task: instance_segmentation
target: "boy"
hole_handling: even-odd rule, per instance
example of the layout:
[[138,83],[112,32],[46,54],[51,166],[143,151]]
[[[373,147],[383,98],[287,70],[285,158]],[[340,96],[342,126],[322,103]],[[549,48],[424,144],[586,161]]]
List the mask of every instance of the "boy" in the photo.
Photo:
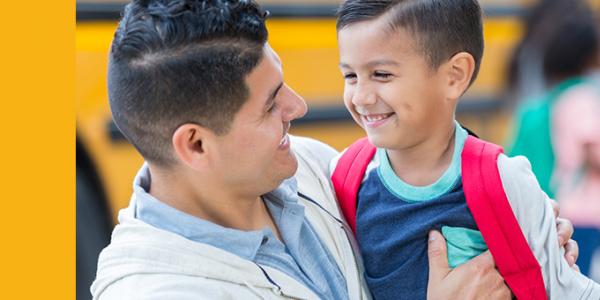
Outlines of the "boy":
[[[427,282],[427,233],[432,229],[440,229],[447,240],[450,265],[454,267],[485,251],[487,247],[467,206],[461,180],[461,155],[468,133],[454,119],[457,101],[475,79],[483,52],[481,9],[475,0],[395,0],[347,0],[340,8],[337,26],[340,51],[340,67],[345,79],[344,102],[354,119],[367,133],[370,142],[377,147],[376,154],[367,167],[357,196],[356,219],[356,235],[364,260],[367,283],[375,299],[425,299]],[[600,299],[600,286],[568,267],[566,260],[561,260],[551,208],[547,196],[541,191],[526,159],[522,157],[510,158],[500,155],[497,162],[504,189],[519,225],[542,271],[547,297],[554,299]]]

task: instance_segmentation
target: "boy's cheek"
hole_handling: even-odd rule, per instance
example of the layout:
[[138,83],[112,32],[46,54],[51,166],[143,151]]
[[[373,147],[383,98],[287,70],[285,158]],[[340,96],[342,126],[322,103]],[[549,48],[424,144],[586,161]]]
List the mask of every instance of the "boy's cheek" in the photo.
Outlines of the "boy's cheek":
[[354,122],[362,128],[365,129],[363,125],[361,118],[360,120],[360,115],[358,113],[350,111],[350,112],[352,115]]
[[351,96],[345,93],[344,96],[344,105],[346,109],[351,115],[354,121],[360,125],[362,126],[361,122],[360,121],[360,117],[358,113],[357,113],[351,100],[352,99]]
[[356,110],[354,106],[349,106],[351,107],[346,107],[349,112],[352,116],[354,121],[360,126],[362,127],[363,124],[362,123],[360,115]]

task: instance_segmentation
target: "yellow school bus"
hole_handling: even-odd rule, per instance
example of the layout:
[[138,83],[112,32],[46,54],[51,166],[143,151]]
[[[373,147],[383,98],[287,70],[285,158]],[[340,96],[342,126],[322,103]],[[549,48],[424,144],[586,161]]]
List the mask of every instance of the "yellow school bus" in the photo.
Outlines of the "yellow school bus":
[[[132,190],[132,179],[143,162],[141,157],[120,133],[112,121],[107,101],[106,72],[109,47],[124,3],[120,1],[82,0],[77,2],[76,53],[76,67],[77,157],[76,161],[77,183],[77,299],[89,299],[89,285],[94,276],[96,260],[99,250],[108,243],[110,231],[115,223],[118,210],[127,206]],[[285,81],[309,102],[309,113],[292,125],[292,133],[317,138],[341,150],[364,133],[354,124],[342,104],[343,79],[337,67],[338,53],[336,46],[335,15],[338,0],[265,0],[260,2],[271,14],[268,24],[270,43],[282,59]],[[486,47],[479,78],[458,107],[459,119],[482,136],[496,142],[501,142],[506,132],[507,116],[503,112],[500,97],[504,89],[504,80],[507,60],[522,31],[520,20],[528,1],[495,0],[481,0],[486,15],[484,24]]]

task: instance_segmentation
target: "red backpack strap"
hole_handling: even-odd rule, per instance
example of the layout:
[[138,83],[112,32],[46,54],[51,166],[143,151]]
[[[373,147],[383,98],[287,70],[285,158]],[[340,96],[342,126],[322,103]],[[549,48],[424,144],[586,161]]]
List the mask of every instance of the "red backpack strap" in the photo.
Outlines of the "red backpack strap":
[[355,142],[343,153],[339,159],[331,178],[342,213],[350,226],[354,234],[356,234],[356,219],[357,197],[358,191],[368,165],[375,153],[376,147],[371,144],[366,137]]
[[497,157],[504,151],[501,147],[478,139],[472,136],[468,136],[462,154],[462,182],[467,204],[482,235],[496,263],[497,268],[507,284],[518,299],[547,299],[541,269],[524,236],[509,203],[503,188],[497,165]]

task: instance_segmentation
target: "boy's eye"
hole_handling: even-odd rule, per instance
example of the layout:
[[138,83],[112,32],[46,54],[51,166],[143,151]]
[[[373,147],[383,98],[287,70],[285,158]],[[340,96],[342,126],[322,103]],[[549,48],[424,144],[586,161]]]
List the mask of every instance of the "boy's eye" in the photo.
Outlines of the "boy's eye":
[[355,73],[346,73],[348,74],[344,74],[344,79],[347,81],[351,81],[356,80],[356,76],[357,77]]
[[392,75],[393,74],[382,72],[374,72],[374,76],[377,78],[386,79],[390,78]]

